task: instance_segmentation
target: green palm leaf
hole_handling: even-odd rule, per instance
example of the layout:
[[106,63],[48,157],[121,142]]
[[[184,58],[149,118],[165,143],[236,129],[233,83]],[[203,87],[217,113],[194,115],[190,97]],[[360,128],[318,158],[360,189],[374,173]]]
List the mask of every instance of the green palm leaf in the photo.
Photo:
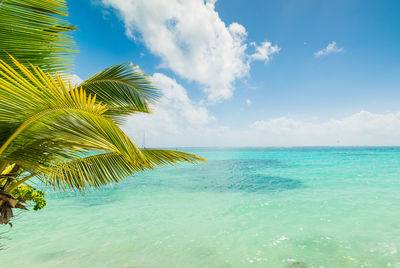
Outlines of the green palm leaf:
[[108,104],[108,109],[107,114],[111,115],[114,118],[120,120],[126,117],[126,116],[140,112],[149,114],[150,110],[149,104],[158,98],[159,93],[150,77],[144,75],[144,73],[136,66],[130,63],[125,63],[110,67],[97,73],[80,84],[79,87],[82,87],[88,94],[96,94],[97,98],[103,102]]
[[[0,155],[1,159],[18,163],[22,161],[26,163],[31,158],[27,155],[34,153],[33,162],[29,163],[30,169],[36,165],[41,168],[41,163],[37,161],[44,155],[47,162],[52,158],[57,161],[68,156],[77,157],[73,152],[112,151],[120,153],[130,160],[143,158],[141,151],[118,126],[113,120],[104,114],[108,107],[96,101],[96,96],[87,95],[83,89],[73,88],[68,89],[59,76],[56,82],[52,76],[46,75],[39,69],[32,67],[36,72],[36,76],[13,58],[15,69],[4,62],[0,61],[0,72],[3,78],[0,77],[0,113],[0,123],[5,126],[6,131],[1,132]],[[14,112],[7,113],[7,105],[12,105]]]
[[7,53],[11,54],[20,61],[24,63],[28,62],[45,70],[60,71],[69,71],[72,66],[72,56],[76,51],[73,49],[75,45],[73,39],[67,33],[76,29],[70,25],[65,18],[68,16],[65,1],[61,0],[2,0],[0,3],[0,58],[10,63]]
[[123,155],[114,152],[95,155],[82,158],[64,163],[49,169],[44,172],[44,180],[49,184],[56,188],[64,190],[68,188],[72,190],[77,189],[80,191],[90,187],[98,188],[112,182],[118,182],[127,177],[148,169],[152,169],[157,166],[166,165],[175,165],[181,162],[197,163],[205,161],[205,159],[192,154],[177,151],[152,149],[143,149],[142,152],[145,156],[145,160],[131,161],[127,160]]
[[[32,66],[28,69],[16,60],[12,58],[13,67],[0,60],[0,124],[4,126],[7,131],[0,132],[0,164],[13,163],[32,173],[43,176],[46,182],[53,186],[64,190],[68,188],[82,190],[91,187],[98,188],[110,182],[118,182],[122,179],[141,171],[164,165],[175,165],[181,162],[196,163],[205,159],[195,155],[176,151],[152,149],[139,149],[133,141],[122,131],[108,113],[108,104],[99,103],[97,95],[87,94],[83,88],[67,86],[59,76],[52,76]],[[11,189],[23,182],[23,178],[10,185]]]

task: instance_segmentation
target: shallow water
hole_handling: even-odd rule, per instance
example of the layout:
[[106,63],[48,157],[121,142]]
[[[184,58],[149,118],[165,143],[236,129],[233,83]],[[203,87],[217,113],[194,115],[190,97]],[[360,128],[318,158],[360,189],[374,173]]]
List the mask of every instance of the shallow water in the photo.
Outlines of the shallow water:
[[[208,163],[194,166],[186,165],[173,168],[162,168],[136,176],[117,186],[110,187],[100,192],[91,192],[84,196],[69,194],[48,194],[48,206],[42,211],[19,214],[11,231],[1,236],[0,243],[6,248],[0,251],[0,267],[133,267],[137,268],[158,267],[355,267],[400,267],[400,148],[276,148],[272,149],[184,149],[210,159]],[[7,231],[7,227],[1,227],[0,231]]]

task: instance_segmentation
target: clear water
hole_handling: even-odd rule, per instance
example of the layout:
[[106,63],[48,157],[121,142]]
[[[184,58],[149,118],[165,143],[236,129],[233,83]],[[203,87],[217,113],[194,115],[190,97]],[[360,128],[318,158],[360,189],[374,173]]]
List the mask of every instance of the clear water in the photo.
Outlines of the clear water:
[[174,168],[163,168],[136,176],[117,186],[110,187],[100,192],[91,192],[85,196],[66,194],[48,194],[48,207],[42,211],[23,213],[18,216],[11,231],[1,235],[0,243],[5,247],[0,253],[0,267],[196,267],[400,267],[400,148],[304,148],[276,149],[189,149],[185,150],[209,158],[209,163],[193,166],[186,165]]

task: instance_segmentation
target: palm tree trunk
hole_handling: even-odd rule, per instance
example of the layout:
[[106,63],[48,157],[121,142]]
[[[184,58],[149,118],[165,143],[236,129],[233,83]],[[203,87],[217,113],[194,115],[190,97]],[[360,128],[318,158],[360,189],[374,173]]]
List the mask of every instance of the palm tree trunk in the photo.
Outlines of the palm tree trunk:
[[20,167],[18,165],[14,165],[14,166],[10,172],[10,173],[6,174],[2,174],[2,176],[7,178],[6,182],[5,183],[2,187],[0,191],[0,224],[8,224],[10,220],[13,216],[12,208],[14,208],[18,204],[18,200],[15,199],[7,192],[5,190],[8,184],[15,180],[18,171]]
[[7,178],[7,179],[5,183],[2,187],[1,190],[4,191],[9,183],[11,183],[16,177],[18,171],[20,167],[18,166],[20,165],[15,164],[11,171],[7,174],[3,174],[0,176]]

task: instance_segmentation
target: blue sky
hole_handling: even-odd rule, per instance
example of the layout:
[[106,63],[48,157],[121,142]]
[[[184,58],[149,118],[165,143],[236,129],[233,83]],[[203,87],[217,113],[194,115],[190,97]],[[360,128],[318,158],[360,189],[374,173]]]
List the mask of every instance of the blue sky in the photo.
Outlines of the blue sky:
[[71,22],[80,29],[75,35],[80,52],[76,59],[75,73],[83,79],[110,65],[130,61],[138,65],[149,75],[153,75],[164,95],[153,116],[140,116],[129,121],[125,128],[132,137],[139,139],[145,132],[150,146],[252,146],[335,145],[400,145],[396,138],[400,135],[400,51],[400,29],[400,1],[337,0],[333,1],[309,0],[262,1],[228,0],[211,1],[189,0],[184,1],[140,0],[72,0],[68,2]]

